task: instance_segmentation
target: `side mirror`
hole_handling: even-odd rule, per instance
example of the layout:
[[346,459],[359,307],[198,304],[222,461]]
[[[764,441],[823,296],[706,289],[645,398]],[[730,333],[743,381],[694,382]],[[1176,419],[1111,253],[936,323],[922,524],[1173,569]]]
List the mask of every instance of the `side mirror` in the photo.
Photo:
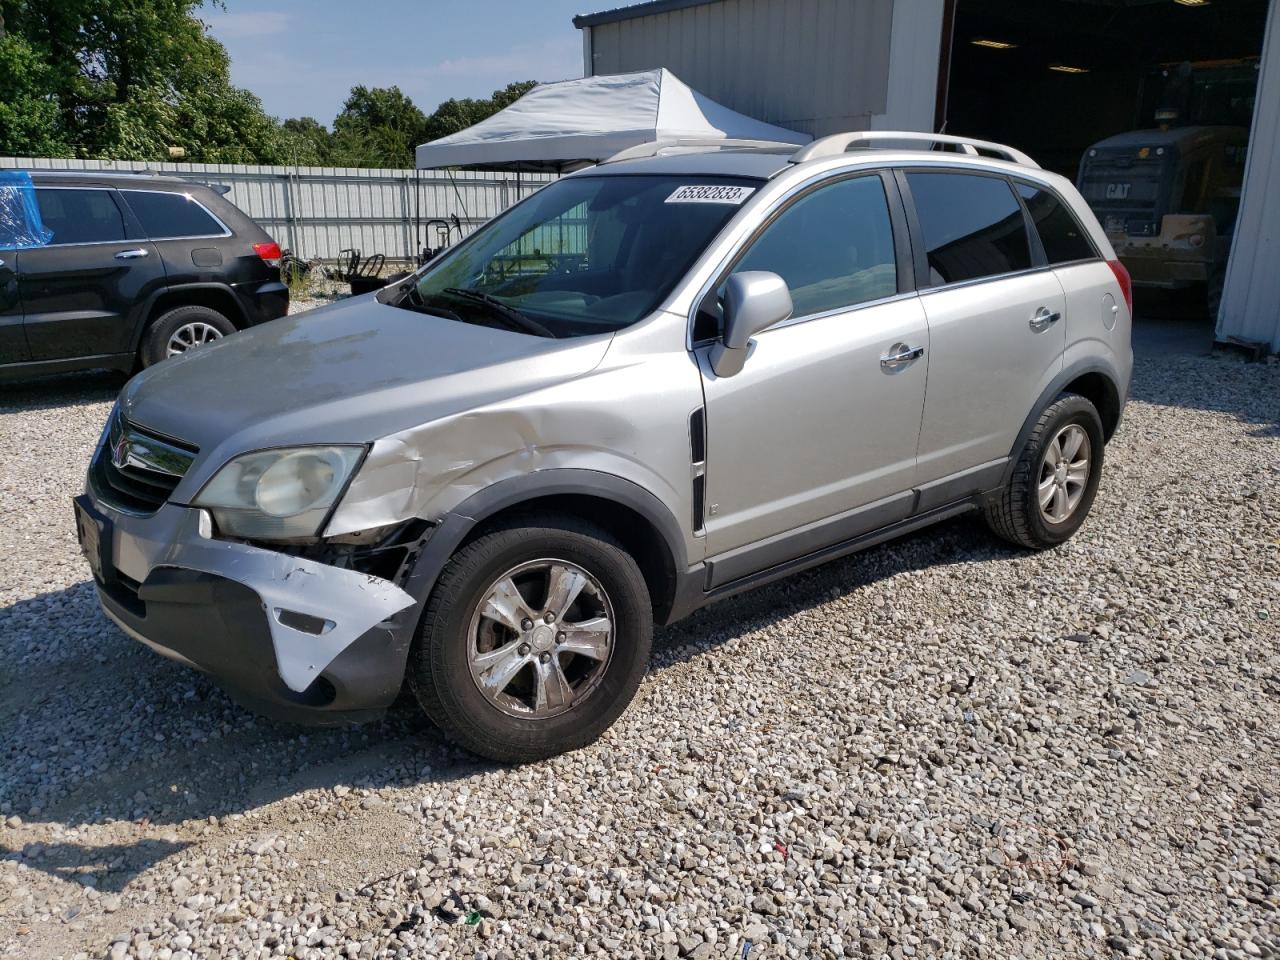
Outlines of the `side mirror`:
[[758,333],[789,318],[793,311],[792,299],[785,281],[775,273],[764,271],[748,271],[731,275],[725,284],[724,307],[724,326],[721,341],[713,346],[710,355],[711,366],[718,377],[733,376],[742,369],[749,351],[751,338]]

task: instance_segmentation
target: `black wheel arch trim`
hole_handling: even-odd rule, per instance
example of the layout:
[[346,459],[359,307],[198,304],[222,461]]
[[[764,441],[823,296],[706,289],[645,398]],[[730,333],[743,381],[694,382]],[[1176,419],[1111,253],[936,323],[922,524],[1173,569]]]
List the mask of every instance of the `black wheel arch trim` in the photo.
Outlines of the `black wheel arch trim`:
[[1034,429],[1042,412],[1071,383],[1081,377],[1090,374],[1098,374],[1104,377],[1116,392],[1118,408],[1118,418],[1123,416],[1123,410],[1127,400],[1127,383],[1122,385],[1121,379],[1113,367],[1094,358],[1088,358],[1076,362],[1063,369],[1043,391],[1025,420],[1011,449],[1001,482],[1002,486],[1009,483],[1018,460],[1018,456]]
[[612,474],[581,468],[556,468],[507,478],[477,492],[437,520],[429,533],[403,587],[417,602],[405,614],[413,613],[414,625],[444,567],[466,538],[479,524],[505,510],[551,496],[588,496],[597,500],[610,501],[633,510],[652,525],[669,550],[677,578],[688,568],[688,561],[683,532],[674,515],[657,496],[633,482]]
[[132,344],[132,351],[136,352],[140,347],[144,336],[153,319],[153,314],[157,302],[163,297],[198,291],[215,291],[226,296],[235,306],[237,314],[228,318],[240,329],[246,325],[248,319],[239,295],[230,284],[217,282],[197,282],[165,286],[153,291],[143,303],[135,329]]

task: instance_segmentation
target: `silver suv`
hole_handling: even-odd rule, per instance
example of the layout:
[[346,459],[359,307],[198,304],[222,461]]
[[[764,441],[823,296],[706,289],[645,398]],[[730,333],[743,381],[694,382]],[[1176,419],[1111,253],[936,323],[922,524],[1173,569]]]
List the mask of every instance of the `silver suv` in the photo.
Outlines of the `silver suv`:
[[653,624],[669,624],[710,602],[966,511],[982,510],[996,533],[1026,548],[1047,548],[1070,538],[1088,514],[1126,397],[1131,367],[1129,281],[1099,225],[1070,182],[999,144],[912,133],[829,136],[798,150],[758,144],[651,144],[550,184],[408,278],[378,292],[262,326],[146,370],[126,386],[102,436],[76,509],[79,535],[107,615],[145,645],[212,674],[246,703],[327,723],[376,716],[408,682],[429,718],[471,751],[504,761],[531,761],[592,742],[627,708],[648,664]]

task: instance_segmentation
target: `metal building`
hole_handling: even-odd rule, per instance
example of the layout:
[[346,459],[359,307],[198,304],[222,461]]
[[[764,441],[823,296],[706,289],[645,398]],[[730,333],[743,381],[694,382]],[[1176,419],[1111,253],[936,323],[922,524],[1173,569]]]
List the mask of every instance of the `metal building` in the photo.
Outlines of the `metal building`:
[[1280,2],[1273,1],[1268,18],[1238,225],[1227,271],[1222,306],[1217,322],[1217,336],[1220,341],[1232,337],[1268,344],[1271,351],[1280,353]]
[[656,0],[651,3],[574,18],[574,24],[583,30],[585,75],[625,73],[664,65],[695,89],[741,113],[816,136],[853,129],[930,129],[934,118],[944,0]]
[[1072,177],[1082,152],[1092,143],[1124,130],[1153,126],[1152,76],[1174,77],[1183,61],[1218,65],[1233,59],[1257,77],[1256,92],[1230,95],[1246,126],[1252,104],[1252,139],[1217,329],[1219,341],[1234,337],[1265,343],[1280,353],[1280,43],[1280,0],[1042,0],[1015,4],[1004,0],[652,0],[573,19],[582,32],[586,76],[666,67],[697,90],[744,114],[817,136],[850,129],[904,129],[956,133],[1011,143],[1030,152],[1043,165]]

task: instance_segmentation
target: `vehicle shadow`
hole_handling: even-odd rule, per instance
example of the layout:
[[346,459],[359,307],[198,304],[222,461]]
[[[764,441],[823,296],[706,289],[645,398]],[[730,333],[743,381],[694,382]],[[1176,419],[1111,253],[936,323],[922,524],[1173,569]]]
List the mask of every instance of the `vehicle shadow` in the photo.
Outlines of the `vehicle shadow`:
[[72,373],[43,377],[26,381],[0,382],[0,414],[56,409],[90,403],[110,402],[115,398],[128,379],[125,374],[111,371],[94,371],[85,373]]
[[[447,789],[451,782],[499,768],[447,744],[405,695],[382,720],[356,728],[314,729],[262,719],[237,706],[207,677],[159,657],[127,638],[99,612],[91,584],[85,583],[19,602],[0,611],[0,724],[8,741],[0,757],[0,856],[70,881],[90,876],[100,891],[116,891],[159,861],[193,843],[207,818],[234,818],[301,791],[435,784]],[[658,635],[651,669],[655,674],[707,652],[729,640],[901,573],[938,564],[1012,559],[1022,555],[995,542],[971,519],[962,518],[710,607]],[[17,829],[2,826],[11,812],[24,821]],[[135,840],[139,823],[147,827],[146,839]],[[116,843],[112,825],[127,823]],[[41,839],[19,839],[28,830],[41,833]]]

